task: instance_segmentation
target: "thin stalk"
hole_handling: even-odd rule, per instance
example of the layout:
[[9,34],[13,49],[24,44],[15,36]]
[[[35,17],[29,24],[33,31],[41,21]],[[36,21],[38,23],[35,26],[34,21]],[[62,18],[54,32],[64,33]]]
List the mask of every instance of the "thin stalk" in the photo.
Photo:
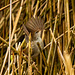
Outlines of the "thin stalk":
[[14,24],[15,25],[13,29],[11,37],[11,42],[13,38],[13,36],[14,34],[16,29],[19,18],[22,10],[23,0],[21,1],[21,5],[16,17]]
[[[7,42],[0,36],[0,40],[4,42],[4,44],[5,42],[8,47],[9,45],[9,43]],[[19,54],[19,53],[12,45],[11,48],[15,53]],[[25,39],[24,39],[21,45],[21,47],[22,47],[25,41]],[[23,55],[22,57],[23,59],[27,61],[28,61]]]
[[30,5],[31,1],[32,0],[28,0],[28,8],[29,18],[31,18],[31,3]]
[[66,63],[66,70],[69,75],[71,74],[72,64],[70,54],[68,52],[68,48],[69,48],[71,41],[71,37],[66,48],[63,54],[64,54],[64,56]]
[[40,52],[40,71],[41,75],[42,75],[42,54]]
[[38,0],[36,6],[34,16],[35,17],[37,13],[37,11],[39,4],[39,0]]
[[52,62],[50,73],[50,75],[52,75],[52,72],[54,61],[56,51],[57,43],[56,41],[55,46],[54,53],[53,57]]
[[[20,55],[19,57],[20,54],[20,52],[18,56],[17,54],[17,62],[18,74],[20,74],[19,67],[19,61]],[[20,41],[17,47],[17,51],[19,52],[21,42],[20,44]]]
[[[73,15],[74,27],[75,25],[75,0],[72,0],[72,3]],[[75,27],[74,28],[75,30]]]
[[12,75],[14,75],[14,71],[15,67],[14,69],[15,64],[14,57],[14,51],[13,54],[13,60],[12,71]]
[[[8,69],[8,67],[4,74],[5,75],[7,75]],[[10,68],[11,67],[13,63],[13,59],[10,64]]]
[[[63,35],[68,33],[68,30],[66,31],[55,39],[57,40],[63,36],[65,36]],[[51,42],[45,46],[44,49],[48,47],[50,44],[51,46]],[[73,31],[71,29],[75,28],[74,27],[73,25],[70,29],[70,32]]]
[[11,44],[11,21],[12,9],[12,0],[10,0],[10,19],[9,32],[9,52],[8,65],[8,75],[10,75],[10,52],[11,46],[10,48]]
[[67,20],[68,32],[68,41],[69,43],[70,33],[70,22],[69,11],[69,2],[70,1],[66,0],[66,4],[67,12]]
[[60,11],[60,0],[58,0],[58,15]]
[[41,11],[40,14],[41,16],[42,14],[47,7],[47,2]]
[[0,74],[2,75],[2,74],[6,61],[9,51],[9,47],[8,46],[7,51],[5,55],[4,61],[2,66]]
[[[65,67],[66,68],[66,74],[69,74],[70,75],[70,72],[71,70],[70,71],[68,67],[73,67],[71,66],[71,60],[69,59],[71,57],[68,55],[68,58],[66,57],[66,54],[63,55],[65,56],[65,60],[61,52],[60,47],[58,46],[58,51],[61,59],[61,58],[64,64]],[[55,40],[54,34],[52,33],[52,30],[50,28],[51,33],[55,43],[56,43],[56,40]],[[70,44],[70,40],[68,45]],[[59,42],[58,42],[59,45]],[[66,46],[69,47],[69,46]],[[67,50],[64,50],[67,51]],[[69,62],[68,61],[69,60]],[[70,64],[69,63],[70,62]],[[70,39],[71,40],[71,39]],[[67,58],[67,59],[66,58]]]
[[40,44],[38,42],[37,44],[39,48],[43,59],[45,66],[47,66],[47,64],[45,56],[42,49],[41,48]]
[[[3,20],[4,22],[4,16],[3,16],[0,21],[0,30],[4,24]],[[19,3],[20,2],[16,3],[12,9],[12,13],[13,11],[17,6]],[[8,20],[10,14],[8,12],[8,15],[6,16],[6,20]],[[9,10],[7,10],[7,12],[11,11]]]
[[[9,4],[5,6],[1,8],[0,7],[0,11],[1,11],[5,9],[11,5]],[[15,0],[17,1],[12,2],[12,5],[16,3],[17,2],[19,2],[19,0]]]
[[19,57],[18,64],[19,62],[19,67],[18,72],[19,70],[19,75],[23,75],[21,73],[21,59],[22,61],[21,54],[21,44],[19,47]]
[[[52,36],[51,45],[48,56],[47,61],[47,66],[49,64],[51,52],[53,43],[53,38]],[[54,35],[55,33],[57,22],[57,16],[56,16],[54,29],[53,32]],[[47,67],[45,67],[45,70],[44,75],[46,75],[47,69]]]
[[31,34],[30,32],[29,39],[29,45],[28,56],[28,66],[30,66],[30,62],[31,52]]
[[[50,8],[50,15],[49,19],[50,23],[50,27],[52,30],[52,2],[53,1],[49,0]],[[50,39],[52,38],[50,35]],[[52,40],[50,40],[50,41],[51,41]]]
[[53,6],[54,18],[55,16],[55,0],[53,0]]
[[30,61],[31,57],[31,51],[32,53],[31,48],[31,32],[29,35],[29,45],[28,56],[28,75],[32,75],[32,67],[30,62],[32,61]]

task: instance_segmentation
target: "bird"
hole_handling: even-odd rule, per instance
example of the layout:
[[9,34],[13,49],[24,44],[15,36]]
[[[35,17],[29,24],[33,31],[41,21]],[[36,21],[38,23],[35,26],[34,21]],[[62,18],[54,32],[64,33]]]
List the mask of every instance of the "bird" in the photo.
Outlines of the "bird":
[[35,16],[36,17],[31,17],[24,26],[24,23],[23,25],[23,29],[26,35],[25,37],[27,45],[26,47],[25,54],[29,53],[28,52],[28,48],[29,36],[28,38],[30,32],[31,34],[31,44],[32,52],[31,56],[32,58],[36,58],[40,53],[40,50],[37,44],[38,43],[39,43],[42,50],[43,50],[44,46],[44,44],[41,37],[41,32],[43,31],[44,27],[44,23],[43,19],[41,19],[40,15],[39,17]]

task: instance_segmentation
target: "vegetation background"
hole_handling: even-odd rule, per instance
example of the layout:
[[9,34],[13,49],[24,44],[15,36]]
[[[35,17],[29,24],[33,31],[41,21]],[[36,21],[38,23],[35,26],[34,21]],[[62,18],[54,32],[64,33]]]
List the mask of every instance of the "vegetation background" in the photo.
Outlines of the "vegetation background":
[[[75,0],[11,0],[0,0],[0,75],[7,75],[11,74],[12,75],[75,75]],[[35,15],[40,16],[44,21],[45,28],[43,31],[42,35],[42,39],[44,43],[44,47],[43,51],[41,51],[39,56],[37,57],[35,61],[31,59],[30,54],[30,52],[31,48],[29,44],[29,52],[27,57],[23,52],[23,48],[27,47],[26,46],[25,38],[25,34],[23,30],[22,24],[26,24],[26,23],[29,19],[30,18]],[[40,49],[40,46],[39,47]]]

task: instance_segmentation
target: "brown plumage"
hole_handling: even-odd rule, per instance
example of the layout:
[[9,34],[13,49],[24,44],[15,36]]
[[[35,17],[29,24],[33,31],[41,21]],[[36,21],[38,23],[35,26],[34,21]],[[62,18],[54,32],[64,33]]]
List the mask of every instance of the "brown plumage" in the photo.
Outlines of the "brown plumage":
[[[34,19],[34,17],[30,18],[28,22],[27,21],[26,25],[23,25],[24,32],[27,34],[26,39],[27,44],[29,41],[28,36],[31,31],[32,36],[31,34],[31,42],[32,54],[32,58],[35,58],[40,52],[39,48],[37,44],[39,41],[39,43],[41,47],[42,50],[44,48],[44,44],[42,40],[40,34],[41,36],[41,32],[44,28],[44,22],[41,18],[40,16],[39,19],[36,15]],[[24,52],[27,54],[28,50],[27,52],[28,48],[28,44]]]
[[42,19],[41,18],[40,16],[39,19],[36,15],[34,19],[34,17],[30,18],[28,22],[27,22],[25,26],[26,26],[27,30],[33,34],[34,33],[44,29],[44,23]]

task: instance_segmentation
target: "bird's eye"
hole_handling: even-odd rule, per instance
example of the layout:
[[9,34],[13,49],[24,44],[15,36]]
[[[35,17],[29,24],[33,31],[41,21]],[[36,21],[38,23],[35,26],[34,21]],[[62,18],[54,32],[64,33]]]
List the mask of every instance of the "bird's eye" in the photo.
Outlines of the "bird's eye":
[[35,32],[38,33],[38,32],[39,31]]

